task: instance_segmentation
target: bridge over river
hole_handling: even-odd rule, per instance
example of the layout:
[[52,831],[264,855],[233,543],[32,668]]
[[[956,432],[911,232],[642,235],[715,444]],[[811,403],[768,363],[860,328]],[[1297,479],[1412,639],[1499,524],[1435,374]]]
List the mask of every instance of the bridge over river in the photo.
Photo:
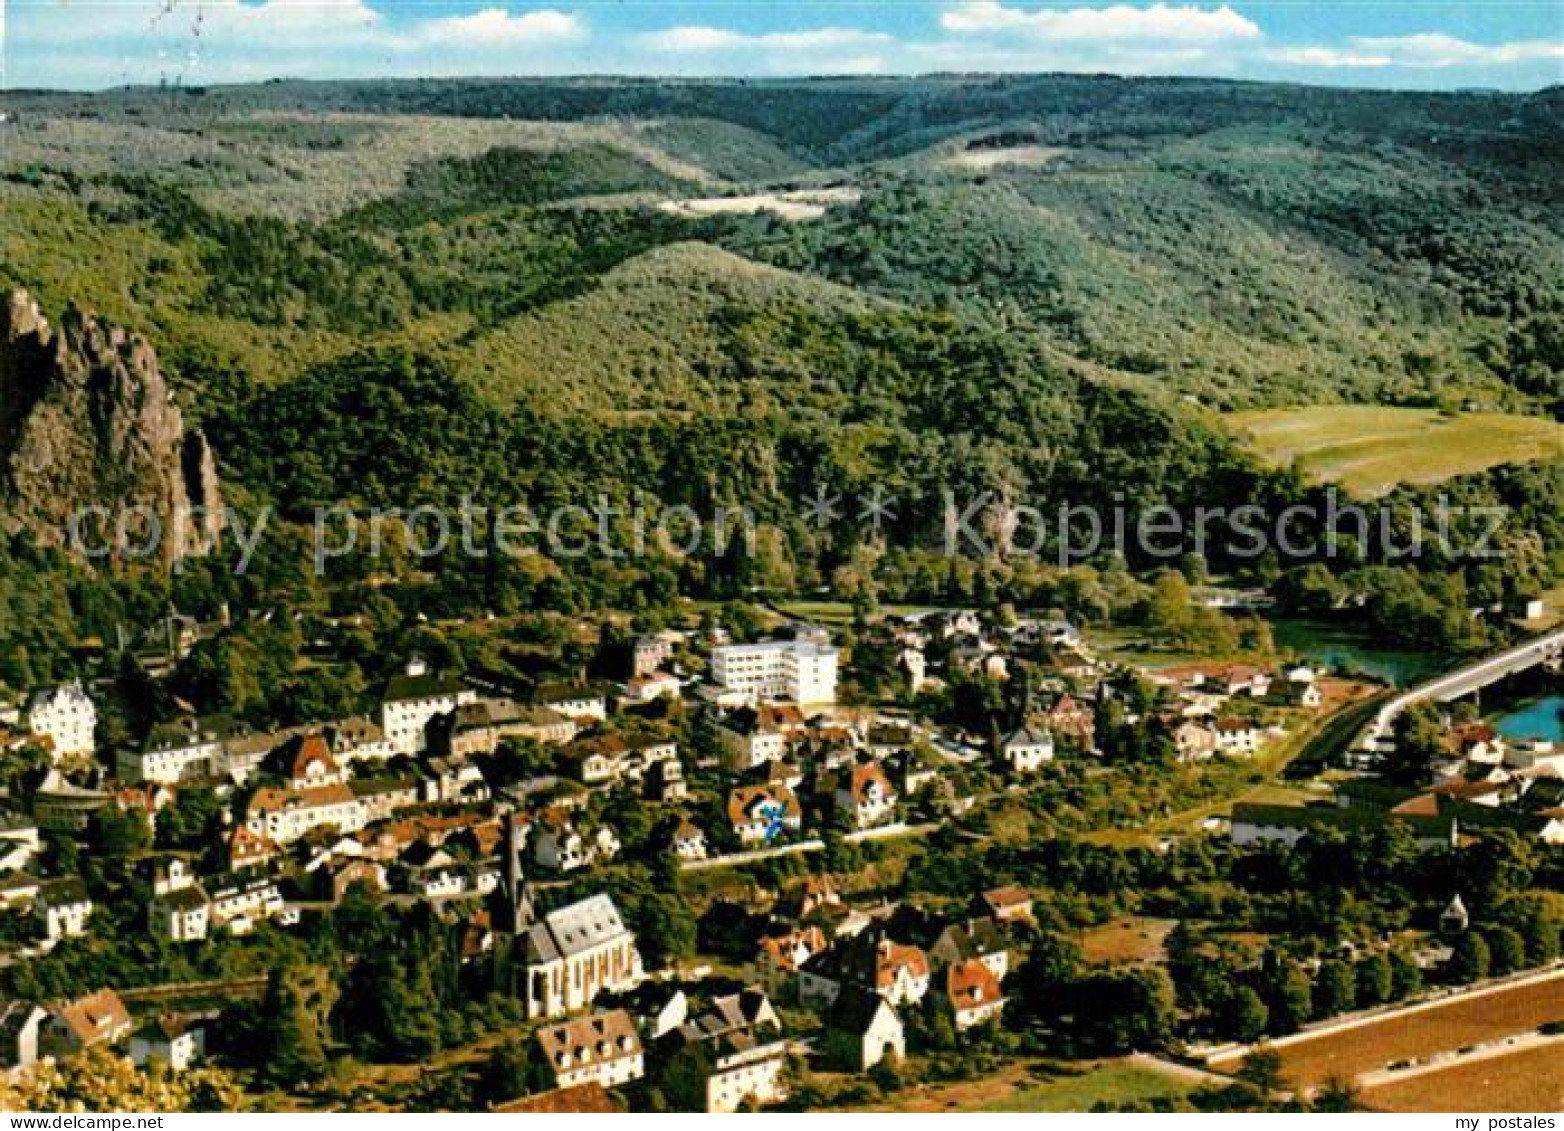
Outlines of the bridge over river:
[[1540,666],[1555,666],[1564,661],[1564,627],[1522,642],[1506,650],[1415,686],[1390,698],[1376,713],[1360,736],[1355,748],[1367,751],[1380,750],[1389,739],[1396,718],[1405,709],[1415,703],[1427,700],[1443,703],[1453,702],[1518,673]]

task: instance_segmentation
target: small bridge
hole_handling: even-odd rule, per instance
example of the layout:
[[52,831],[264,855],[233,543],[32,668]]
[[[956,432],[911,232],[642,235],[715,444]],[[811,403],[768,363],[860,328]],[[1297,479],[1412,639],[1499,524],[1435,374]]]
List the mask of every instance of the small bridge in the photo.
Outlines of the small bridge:
[[1397,716],[1412,704],[1423,701],[1446,703],[1455,701],[1516,674],[1540,666],[1556,667],[1564,662],[1564,628],[1560,628],[1421,684],[1398,694],[1384,704],[1370,721],[1355,745],[1360,750],[1377,751],[1389,737]]

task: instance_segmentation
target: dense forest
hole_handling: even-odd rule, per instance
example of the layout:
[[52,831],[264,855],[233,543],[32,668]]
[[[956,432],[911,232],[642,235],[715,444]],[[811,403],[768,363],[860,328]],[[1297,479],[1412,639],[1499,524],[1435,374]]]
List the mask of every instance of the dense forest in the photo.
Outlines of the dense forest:
[[[228,556],[166,576],[103,576],[16,539],[0,548],[0,679],[18,685],[72,668],[81,647],[179,609],[349,608],[381,572],[400,575],[386,620],[489,611],[658,608],[674,593],[718,599],[831,585],[876,599],[963,600],[979,592],[1113,616],[1092,576],[1142,573],[1168,561],[1107,550],[1054,570],[993,553],[953,562],[940,553],[944,495],[1128,509],[1321,503],[1321,487],[1293,469],[1262,467],[1222,419],[1233,408],[1349,401],[1559,417],[1564,410],[1564,220],[1556,171],[1564,157],[1560,93],[1427,95],[1315,90],[1207,81],[1020,76],[760,83],[515,81],[308,83],[78,95],[8,94],[0,167],[0,282],[28,287],[52,311],[79,304],[146,335],[216,451],[231,502],[277,508],[280,532],[238,578]],[[1303,611],[1359,603],[1384,630],[1435,648],[1486,644],[1465,611],[1548,586],[1559,570],[1560,464],[1500,467],[1388,497],[1397,530],[1438,495],[1513,509],[1503,560],[1469,558],[1476,530],[1432,558],[1408,564],[1371,540],[1340,555],[1245,559],[1210,550],[1210,568],[1267,584]],[[768,532],[752,555],[712,546],[636,561],[335,561],[332,593],[311,577],[304,526],[315,506],[452,506],[466,496],[491,506],[609,501],[622,508],[749,506]],[[877,488],[899,501],[887,523],[850,515],[827,532],[810,525],[801,501],[820,492],[854,500]]]

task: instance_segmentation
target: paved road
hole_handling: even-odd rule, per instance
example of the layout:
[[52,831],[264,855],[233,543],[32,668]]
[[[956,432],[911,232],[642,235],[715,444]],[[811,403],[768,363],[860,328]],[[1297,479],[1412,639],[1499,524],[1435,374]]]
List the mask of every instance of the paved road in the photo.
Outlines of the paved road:
[[1416,686],[1392,698],[1379,710],[1361,735],[1357,745],[1360,749],[1375,750],[1380,741],[1388,737],[1397,716],[1414,703],[1431,699],[1440,702],[1450,702],[1515,674],[1564,657],[1564,627]]

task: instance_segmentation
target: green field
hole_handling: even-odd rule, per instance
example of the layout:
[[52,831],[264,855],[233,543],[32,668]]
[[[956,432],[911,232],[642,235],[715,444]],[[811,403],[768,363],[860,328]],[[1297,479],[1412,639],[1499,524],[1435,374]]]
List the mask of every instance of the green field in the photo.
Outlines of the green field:
[[1085,1112],[1099,1103],[1116,1105],[1184,1095],[1194,1089],[1190,1083],[1158,1070],[1128,1061],[1120,1061],[1101,1065],[1077,1076],[1064,1076],[1025,1086],[977,1110],[995,1112]]
[[1320,406],[1232,413],[1224,417],[1232,430],[1266,460],[1279,465],[1294,464],[1317,479],[1338,483],[1361,495],[1382,495],[1401,483],[1429,484],[1503,464],[1564,456],[1564,426],[1544,418],[1497,413],[1445,414],[1434,410],[1359,406]]

